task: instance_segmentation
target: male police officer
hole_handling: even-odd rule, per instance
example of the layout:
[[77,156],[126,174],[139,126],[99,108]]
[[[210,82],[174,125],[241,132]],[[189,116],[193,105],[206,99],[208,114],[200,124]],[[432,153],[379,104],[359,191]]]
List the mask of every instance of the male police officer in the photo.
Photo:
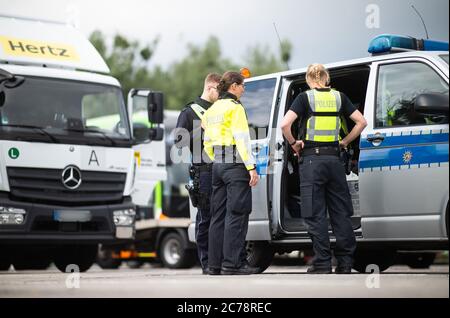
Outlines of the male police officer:
[[[358,111],[344,94],[326,87],[330,80],[328,71],[321,64],[313,64],[308,67],[306,77],[307,83],[311,89],[297,97],[283,119],[282,126],[283,134],[297,155],[301,154],[300,163],[300,169],[301,214],[305,219],[313,245],[314,255],[313,266],[308,269],[308,273],[331,273],[331,254],[328,230],[327,209],[330,216],[331,225],[336,238],[335,256],[338,262],[335,273],[350,273],[353,265],[353,255],[356,248],[356,242],[352,228],[351,217],[353,209],[343,164],[339,159],[340,148],[346,148],[354,139],[358,137],[367,124],[362,114]],[[343,139],[339,141],[339,134],[341,127],[341,115],[354,121],[355,125],[351,132]],[[292,136],[291,125],[300,116],[301,129],[304,140],[297,140]]]
[[[212,185],[212,165],[207,156],[203,154],[203,147],[201,121],[203,115],[210,106],[218,99],[219,95],[217,89],[221,76],[215,73],[211,73],[206,76],[202,95],[193,102],[189,103],[181,112],[178,118],[175,135],[176,141],[176,146],[180,148],[189,146],[192,156],[192,165],[190,169],[191,178],[193,179],[194,185],[192,201],[198,208],[195,233],[198,254],[202,268],[203,275],[208,273],[208,234],[211,216],[210,211],[210,201]],[[182,138],[186,135],[179,129],[184,129],[184,131],[189,133],[189,138]]]

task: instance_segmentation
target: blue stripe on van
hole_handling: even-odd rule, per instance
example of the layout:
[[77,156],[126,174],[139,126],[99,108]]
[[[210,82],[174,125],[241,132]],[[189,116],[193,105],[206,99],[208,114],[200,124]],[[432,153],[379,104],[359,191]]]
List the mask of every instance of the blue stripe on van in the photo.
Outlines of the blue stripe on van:
[[[448,144],[437,144],[418,146],[406,146],[391,148],[374,148],[370,150],[365,150],[361,151],[359,165],[361,169],[380,167],[404,166],[405,165],[424,165],[424,167],[432,164],[449,162],[449,145]],[[410,160],[406,160],[404,159],[410,158]]]

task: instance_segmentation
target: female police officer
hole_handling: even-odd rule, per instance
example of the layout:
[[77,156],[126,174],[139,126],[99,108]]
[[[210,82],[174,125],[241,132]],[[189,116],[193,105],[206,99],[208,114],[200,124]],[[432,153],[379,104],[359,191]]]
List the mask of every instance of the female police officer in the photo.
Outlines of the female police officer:
[[[313,64],[308,67],[306,78],[307,84],[312,89],[297,96],[282,122],[282,128],[284,136],[297,154],[301,153],[302,159],[300,164],[301,210],[302,215],[305,219],[312,242],[315,255],[312,267],[308,269],[308,273],[331,273],[331,255],[328,229],[327,210],[330,216],[331,223],[336,239],[335,255],[338,262],[336,273],[350,273],[351,271],[356,243],[350,218],[353,213],[353,209],[350,195],[343,166],[339,159],[340,147],[346,148],[354,139],[358,137],[367,124],[363,116],[343,93],[331,89],[327,86],[330,80],[329,73],[322,64]],[[339,134],[341,126],[341,115],[354,121],[355,125],[351,132],[343,139],[339,141]],[[291,125],[300,116],[302,140],[297,140],[292,136]]]
[[206,111],[202,120],[202,125],[205,129],[204,146],[205,151],[214,162],[212,171],[213,175],[213,185],[211,203],[211,220],[209,234],[209,274],[242,275],[257,273],[259,269],[249,267],[245,259],[245,238],[247,233],[249,216],[252,206],[251,187],[256,185],[258,181],[258,176],[255,169],[255,161],[251,154],[249,129],[245,111],[239,100],[244,92],[244,79],[242,75],[236,72],[227,72],[222,77],[218,87],[220,98]]

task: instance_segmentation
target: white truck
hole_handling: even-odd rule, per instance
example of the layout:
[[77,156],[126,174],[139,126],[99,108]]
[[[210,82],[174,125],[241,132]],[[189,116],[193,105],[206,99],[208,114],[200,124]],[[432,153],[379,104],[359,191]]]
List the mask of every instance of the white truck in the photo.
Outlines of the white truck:
[[[131,90],[126,108],[119,82],[109,75],[109,68],[90,42],[76,29],[63,23],[5,16],[0,17],[0,270],[7,270],[12,263],[16,269],[45,268],[52,260],[62,272],[71,264],[77,264],[81,272],[87,270],[95,260],[99,243],[108,243],[134,239],[136,205],[147,206],[155,183],[166,178],[164,134],[159,124],[163,121],[163,97],[161,93],[138,89]],[[133,125],[133,115],[144,111],[152,125]]]
[[[360,137],[352,143],[352,172],[347,179],[352,197],[355,214],[352,219],[358,245],[353,268],[364,273],[368,264],[377,264],[381,272],[393,264],[399,252],[406,255],[407,263],[416,266],[425,266],[433,262],[435,250],[448,250],[449,212],[449,143],[449,60],[448,43],[430,40],[421,40],[403,36],[380,35],[371,42],[369,47],[370,57],[326,64],[331,76],[331,86],[345,93],[366,118],[368,125]],[[246,79],[246,91],[241,100],[246,110],[250,127],[257,131],[252,136],[252,150],[257,160],[257,169],[261,179],[257,186],[253,188],[253,208],[250,217],[248,235],[248,259],[251,265],[259,267],[264,270],[270,265],[275,252],[288,252],[312,248],[300,207],[301,197],[297,164],[290,146],[286,144],[280,128],[281,122],[296,96],[308,89],[305,78],[306,68]],[[195,217],[196,209],[191,208],[191,224],[188,237],[194,242]],[[298,136],[298,124],[294,124],[292,133]],[[330,238],[335,242],[330,224]]]

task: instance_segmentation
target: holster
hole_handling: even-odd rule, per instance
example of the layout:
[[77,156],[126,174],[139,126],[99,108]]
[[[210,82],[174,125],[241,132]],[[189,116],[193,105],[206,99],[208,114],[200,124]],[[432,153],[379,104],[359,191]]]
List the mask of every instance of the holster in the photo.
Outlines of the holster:
[[352,149],[348,150],[343,148],[341,148],[340,153],[340,158],[343,165],[344,166],[346,175],[350,175],[352,166],[352,164],[351,160],[353,155],[353,151]]

